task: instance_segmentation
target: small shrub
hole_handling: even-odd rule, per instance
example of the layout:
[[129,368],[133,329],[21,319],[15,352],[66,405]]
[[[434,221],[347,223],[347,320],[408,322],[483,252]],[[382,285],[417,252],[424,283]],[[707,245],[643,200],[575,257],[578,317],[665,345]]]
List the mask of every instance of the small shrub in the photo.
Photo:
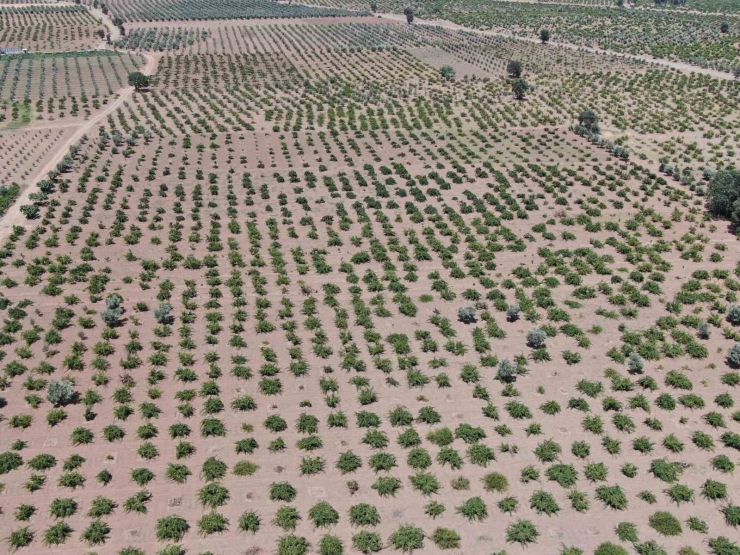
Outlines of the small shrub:
[[459,548],[460,540],[460,535],[454,530],[447,528],[438,527],[432,534],[432,539],[436,546],[441,549],[454,549]]
[[649,521],[650,526],[660,534],[666,536],[676,536],[682,534],[682,527],[680,521],[670,513],[665,511],[659,511],[650,516]]
[[507,527],[506,532],[506,538],[508,543],[517,543],[523,546],[530,544],[535,543],[539,535],[537,528],[529,520],[518,520]]
[[424,544],[423,542],[425,535],[422,529],[410,524],[406,524],[400,526],[396,531],[392,533],[389,540],[392,545],[398,550],[406,553],[410,553],[417,549],[422,549]]

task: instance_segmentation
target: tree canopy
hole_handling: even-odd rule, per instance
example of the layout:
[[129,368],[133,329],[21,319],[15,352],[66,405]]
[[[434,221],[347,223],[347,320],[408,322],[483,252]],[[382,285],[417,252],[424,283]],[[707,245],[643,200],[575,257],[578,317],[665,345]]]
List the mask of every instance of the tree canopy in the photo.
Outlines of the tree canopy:
[[520,78],[523,70],[522,65],[519,61],[513,60],[509,60],[507,67],[507,72],[511,78]]
[[150,83],[149,77],[140,72],[136,71],[129,74],[128,79],[128,84],[134,87],[137,92],[143,89],[148,87]]
[[718,171],[714,174],[710,181],[708,191],[708,208],[713,215],[730,220],[736,225],[740,224],[740,170],[731,169]]

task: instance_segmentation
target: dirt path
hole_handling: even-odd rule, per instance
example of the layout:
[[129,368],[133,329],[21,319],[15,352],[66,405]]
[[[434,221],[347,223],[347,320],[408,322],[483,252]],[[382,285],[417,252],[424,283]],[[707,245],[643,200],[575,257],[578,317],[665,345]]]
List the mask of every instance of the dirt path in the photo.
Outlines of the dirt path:
[[[93,8],[91,5],[88,9],[91,15],[102,22],[104,26],[108,29],[110,36],[111,43],[114,44],[121,39],[121,33],[119,28],[115,25],[113,23],[110,13],[104,14],[100,8]],[[104,40],[103,44],[103,48],[107,47],[107,44]]]
[[[577,45],[570,43],[550,41],[549,44],[575,50],[609,55],[637,60],[664,66],[684,72],[700,73],[721,79],[734,80],[733,74],[712,69],[697,66],[682,62],[678,62],[657,58],[651,56],[622,53],[596,48]],[[436,26],[452,30],[457,30],[484,35],[509,38],[532,43],[540,43],[538,39],[530,37],[523,37],[503,32],[475,29],[462,26],[448,20],[428,20],[414,19],[414,25]],[[376,16],[392,21],[406,23],[406,17],[402,14],[380,13]]]
[[[0,241],[11,233],[13,226],[26,224],[27,220],[20,210],[21,206],[28,203],[30,194],[35,191],[37,183],[45,177],[67,154],[71,146],[79,141],[81,137],[92,130],[111,113],[118,109],[134,92],[134,87],[127,86],[119,91],[118,98],[107,106],[100,112],[85,122],[81,123],[77,131],[64,142],[57,147],[55,152],[47,162],[37,170],[35,175],[29,178],[28,185],[21,193],[19,197],[0,220]],[[140,71],[146,75],[151,75],[155,71],[157,59],[149,54],[142,54],[147,60],[147,65]]]

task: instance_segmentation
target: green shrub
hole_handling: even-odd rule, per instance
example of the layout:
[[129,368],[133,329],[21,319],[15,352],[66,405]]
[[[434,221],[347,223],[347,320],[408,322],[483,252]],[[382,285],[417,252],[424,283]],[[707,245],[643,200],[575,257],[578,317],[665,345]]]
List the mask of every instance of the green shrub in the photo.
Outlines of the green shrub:
[[485,502],[479,497],[472,497],[466,501],[460,506],[456,508],[456,511],[472,521],[482,521],[488,517],[488,511]]
[[355,526],[377,526],[380,522],[380,515],[376,507],[372,505],[364,503],[352,506],[349,511],[349,515],[350,523]]
[[604,542],[598,546],[593,555],[628,555],[628,553],[623,547],[614,544],[610,542]]
[[425,535],[422,529],[410,524],[406,524],[400,526],[397,530],[392,533],[389,539],[390,543],[398,550],[403,552],[410,553],[417,549],[422,549],[424,544],[423,542]]
[[92,546],[104,544],[108,538],[111,531],[110,526],[106,523],[97,519],[92,521],[82,533],[81,538],[88,544]]
[[199,519],[197,524],[199,532],[201,536],[207,536],[216,533],[222,533],[228,530],[229,524],[229,519],[220,514],[215,512],[211,512],[204,515]]
[[301,518],[296,508],[288,505],[284,505],[277,510],[273,522],[275,525],[280,527],[284,530],[295,530]]
[[319,544],[318,555],[343,555],[344,551],[343,542],[338,537],[327,534],[321,538]]
[[489,492],[494,492],[501,493],[507,490],[509,485],[508,480],[503,474],[495,472],[488,474],[482,478],[484,489]]
[[510,543],[517,543],[523,546],[530,544],[535,543],[540,534],[537,529],[529,520],[518,520],[507,527],[506,532],[506,540]]
[[11,532],[7,540],[8,545],[11,551],[14,551],[26,547],[31,544],[35,536],[34,532],[28,527],[24,527]]
[[618,485],[616,486],[600,486],[596,491],[597,497],[608,507],[617,510],[623,510],[627,507],[628,503],[626,495],[623,489]]
[[729,504],[721,509],[725,517],[725,521],[728,526],[736,527],[740,525],[740,506],[736,505]]
[[259,531],[261,524],[261,519],[256,512],[252,511],[246,511],[241,515],[239,519],[238,526],[239,530],[245,532],[250,532],[255,534]]
[[56,546],[64,544],[71,534],[73,530],[66,522],[63,521],[53,525],[45,530],[43,536],[43,544],[46,546]]
[[304,537],[292,535],[281,536],[278,542],[278,555],[306,555],[310,548],[310,544]]
[[352,540],[353,547],[365,555],[378,552],[383,548],[383,545],[379,534],[367,531],[362,531],[353,535]]
[[628,522],[620,522],[615,529],[615,532],[620,541],[634,543],[638,542],[637,527],[635,524]]
[[287,482],[280,482],[276,483],[271,483],[269,487],[269,498],[273,501],[291,502],[296,498],[297,492],[293,486]]
[[670,513],[665,511],[659,511],[650,516],[649,521],[650,526],[659,533],[665,536],[676,536],[682,534],[682,527],[680,521]]
[[186,520],[176,515],[172,515],[158,519],[156,525],[156,536],[159,541],[173,541],[177,542],[181,541],[184,536],[190,528],[190,527]]
[[322,500],[311,508],[308,513],[309,518],[317,528],[330,526],[338,523],[339,519],[339,513],[328,503]]
[[451,529],[438,527],[434,532],[432,536],[432,539],[436,546],[441,549],[455,549],[459,547],[460,539],[460,535],[455,531]]

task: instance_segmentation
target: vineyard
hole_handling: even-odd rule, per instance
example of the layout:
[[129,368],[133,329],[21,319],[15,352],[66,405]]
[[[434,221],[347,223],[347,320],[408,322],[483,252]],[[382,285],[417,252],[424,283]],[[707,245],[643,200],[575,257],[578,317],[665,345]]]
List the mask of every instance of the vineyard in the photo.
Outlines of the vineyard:
[[[8,34],[36,24],[49,48],[0,59],[0,551],[22,555],[371,555],[377,553],[495,555],[739,555],[740,373],[740,170],[740,80],[621,54],[665,50],[661,56],[688,61],[682,45],[703,44],[701,67],[732,67],[735,30],[719,31],[720,17],[666,7],[625,13],[605,1],[571,3],[421,2],[413,14],[391,4],[372,7],[397,14],[369,17],[353,0],[322,0],[319,7],[257,0],[110,0],[102,26],[124,23],[120,38],[87,52],[63,20],[96,22],[99,6],[7,6]],[[416,14],[437,18],[436,25],[405,22]]]
[[85,8],[80,6],[38,6],[0,7],[0,46],[14,46],[28,49],[33,52],[40,51],[53,51],[74,50],[88,48],[98,44],[104,35],[104,30]]

